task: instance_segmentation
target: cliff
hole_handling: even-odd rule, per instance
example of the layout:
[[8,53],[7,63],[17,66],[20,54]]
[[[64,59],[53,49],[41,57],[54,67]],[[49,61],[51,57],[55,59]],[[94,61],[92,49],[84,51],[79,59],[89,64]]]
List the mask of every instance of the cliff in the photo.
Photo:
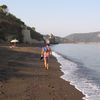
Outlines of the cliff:
[[34,39],[39,40],[37,41],[43,40],[43,36],[39,33],[34,30],[30,27],[25,25],[25,23],[15,16],[13,14],[9,13],[7,9],[8,9],[6,5],[2,5],[1,7],[0,5],[0,40],[3,41],[8,41],[12,39],[16,38],[21,42],[23,42],[23,34],[22,33],[23,27],[28,27],[29,31],[30,29],[31,38]]

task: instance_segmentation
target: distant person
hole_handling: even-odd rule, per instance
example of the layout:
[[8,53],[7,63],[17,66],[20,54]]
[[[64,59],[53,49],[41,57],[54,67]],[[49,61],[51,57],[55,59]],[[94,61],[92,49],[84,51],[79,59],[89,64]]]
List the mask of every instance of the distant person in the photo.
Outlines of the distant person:
[[47,69],[48,71],[49,66],[48,61],[51,54],[51,49],[47,43],[46,46],[42,48],[41,53],[41,60],[43,58],[44,65],[45,69]]
[[12,48],[16,47],[17,42],[20,42],[16,39],[14,39],[10,41],[11,45],[10,48]]

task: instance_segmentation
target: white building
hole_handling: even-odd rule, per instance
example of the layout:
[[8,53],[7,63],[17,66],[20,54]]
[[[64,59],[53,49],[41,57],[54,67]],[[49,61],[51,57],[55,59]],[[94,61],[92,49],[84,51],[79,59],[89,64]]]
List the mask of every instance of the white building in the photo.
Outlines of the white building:
[[23,38],[23,42],[27,43],[30,42],[31,42],[30,32],[31,31],[26,28],[28,27],[26,27],[22,30]]
[[35,43],[39,43],[44,41],[39,41],[35,39],[32,39],[30,34],[30,30],[26,29],[28,28],[26,26],[25,29],[24,27],[22,31],[23,37],[23,42],[26,43],[31,43],[29,44]]

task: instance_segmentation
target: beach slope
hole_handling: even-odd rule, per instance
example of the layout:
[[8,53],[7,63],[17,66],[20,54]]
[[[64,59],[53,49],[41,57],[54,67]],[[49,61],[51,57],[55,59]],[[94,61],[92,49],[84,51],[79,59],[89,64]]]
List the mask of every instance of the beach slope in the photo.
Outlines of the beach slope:
[[82,100],[82,96],[83,97],[85,96],[73,86],[69,84],[70,83],[60,78],[61,74],[62,76],[63,74],[60,70],[60,65],[54,57],[52,56],[49,61],[49,69],[47,70],[44,69],[43,65],[43,61],[40,60],[40,47],[36,46],[35,47],[27,46],[21,46],[14,48],[9,48],[9,46],[2,46],[1,44],[0,49],[0,100]]

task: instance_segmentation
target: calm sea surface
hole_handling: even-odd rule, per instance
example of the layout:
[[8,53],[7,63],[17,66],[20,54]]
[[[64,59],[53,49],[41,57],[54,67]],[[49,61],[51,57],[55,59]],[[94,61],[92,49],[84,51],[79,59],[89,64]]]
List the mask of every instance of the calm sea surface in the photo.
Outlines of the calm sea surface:
[[76,88],[83,92],[86,96],[85,100],[100,100],[100,44],[60,44],[52,46],[52,50],[54,51],[53,55],[57,58],[58,61],[61,65],[61,70],[63,71],[64,75],[62,76],[61,77],[66,80],[71,82],[72,85],[75,85]]

